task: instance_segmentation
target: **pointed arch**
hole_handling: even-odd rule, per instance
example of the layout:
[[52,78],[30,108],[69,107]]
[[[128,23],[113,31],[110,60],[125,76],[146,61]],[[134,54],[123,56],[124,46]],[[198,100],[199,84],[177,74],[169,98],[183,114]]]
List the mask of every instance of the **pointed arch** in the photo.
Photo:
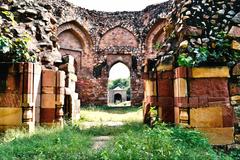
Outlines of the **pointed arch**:
[[109,30],[105,33],[101,39],[99,44],[99,48],[104,49],[108,47],[119,46],[123,46],[138,47],[138,43],[136,38],[132,32],[126,29],[119,26],[118,26]]
[[154,48],[154,46],[157,42],[162,43],[163,43],[166,37],[165,32],[165,28],[167,24],[167,20],[165,19],[160,19],[159,21],[155,23],[148,33],[146,39],[145,44],[146,42],[146,49],[147,53],[151,53],[154,52],[153,46]]
[[93,47],[93,43],[90,35],[85,28],[75,21],[72,21],[62,24],[58,27],[58,32],[57,30],[58,37],[65,33],[71,34],[73,35],[78,39],[81,46],[85,53],[86,52],[90,52],[92,47]]

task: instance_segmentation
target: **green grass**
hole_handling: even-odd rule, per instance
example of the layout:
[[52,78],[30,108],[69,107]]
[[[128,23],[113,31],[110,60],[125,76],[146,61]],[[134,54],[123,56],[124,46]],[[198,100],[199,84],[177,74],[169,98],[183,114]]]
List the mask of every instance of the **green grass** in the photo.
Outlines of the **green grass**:
[[107,121],[116,122],[142,122],[143,120],[143,116],[142,109],[137,107],[124,107],[120,108],[108,107],[83,107],[85,108],[81,108],[81,119],[82,121],[95,122],[109,122]]
[[[239,152],[238,150],[230,152],[229,156],[220,151],[216,151],[210,146],[208,142],[199,132],[179,127],[175,127],[162,124],[152,129],[142,124],[138,118],[140,110],[139,108],[128,108],[115,110],[110,108],[89,108],[84,110],[89,114],[101,114],[96,116],[102,117],[104,115],[112,117],[102,120],[119,120],[118,116],[131,114],[135,118],[135,122],[132,118],[125,118],[125,125],[113,127],[105,126],[97,126],[85,129],[81,128],[81,121],[73,125],[66,125],[63,129],[57,128],[37,128],[36,133],[26,133],[25,131],[17,130],[10,130],[0,137],[0,160],[18,159],[38,159],[36,160],[43,159],[74,160],[80,159],[82,160],[87,159],[92,160],[96,159],[105,160],[115,160],[130,159],[134,160],[143,159],[186,160],[196,160],[235,159],[239,158]],[[97,151],[92,149],[93,142],[92,138],[96,136],[114,136],[114,138],[108,143],[106,147]]]

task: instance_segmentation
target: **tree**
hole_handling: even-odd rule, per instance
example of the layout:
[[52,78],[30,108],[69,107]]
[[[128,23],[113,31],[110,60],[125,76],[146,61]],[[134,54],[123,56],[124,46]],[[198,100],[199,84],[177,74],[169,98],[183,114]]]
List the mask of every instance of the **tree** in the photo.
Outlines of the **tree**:
[[113,80],[109,82],[108,87],[109,89],[113,89],[117,87],[119,87],[123,89],[127,89],[130,88],[130,78],[124,79],[120,78],[120,79]]

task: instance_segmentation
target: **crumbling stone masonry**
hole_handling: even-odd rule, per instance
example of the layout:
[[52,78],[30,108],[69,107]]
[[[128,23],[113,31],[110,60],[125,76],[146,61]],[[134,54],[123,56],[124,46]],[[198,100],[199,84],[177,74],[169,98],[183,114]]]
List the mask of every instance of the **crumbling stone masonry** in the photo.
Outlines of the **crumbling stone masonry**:
[[75,91],[75,83],[77,79],[74,68],[74,58],[70,56],[62,57],[58,49],[56,33],[57,33],[57,21],[51,13],[51,6],[45,4],[40,5],[31,1],[0,1],[0,25],[1,39],[3,36],[15,41],[27,35],[31,40],[27,45],[28,52],[20,52],[27,57],[31,54],[36,56],[38,63],[28,63],[30,62],[14,63],[17,59],[9,59],[6,61],[2,56],[14,54],[16,53],[6,53],[1,50],[0,77],[0,130],[5,130],[9,128],[22,127],[27,127],[30,131],[34,129],[35,125],[41,124],[42,125],[63,124],[63,117],[67,117],[77,121],[80,117],[80,102],[78,98],[78,94]]
[[[185,0],[183,1],[175,1],[172,12],[168,17],[169,30],[171,34],[164,42],[158,54],[154,58],[147,60],[143,68],[143,75],[145,87],[144,106],[144,122],[148,124],[151,120],[151,115],[150,108],[155,107],[158,111],[158,117],[163,121],[178,124],[204,131],[212,144],[217,145],[223,145],[235,143],[233,141],[240,142],[237,135],[235,140],[233,136],[239,134],[239,123],[234,112],[240,106],[239,99],[239,67],[240,55],[239,40],[240,34],[239,30],[240,20],[240,2],[235,0],[227,1],[197,1]],[[182,58],[188,61],[182,61]]]
[[131,98],[132,105],[138,105],[142,103],[143,95],[143,81],[141,78],[141,66],[143,65],[144,59],[152,57],[157,52],[153,49],[153,45],[158,41],[163,41],[165,33],[164,29],[166,13],[167,13],[172,3],[165,3],[157,5],[149,6],[145,10],[137,12],[118,12],[112,13],[92,11],[77,7],[63,0],[53,0],[51,1],[41,0],[41,3],[51,5],[53,9],[53,13],[58,21],[58,37],[60,45],[60,51],[63,56],[69,54],[75,57],[75,63],[78,80],[76,85],[82,104],[86,104],[107,105],[107,85],[109,73],[112,66],[118,62],[122,62],[129,67],[131,74]]
[[128,66],[131,72],[131,99],[133,105],[140,104],[143,99],[144,111],[144,120],[148,123],[150,114],[149,109],[154,106],[158,111],[158,116],[162,121],[180,124],[204,131],[209,138],[211,143],[217,145],[230,144],[234,142],[234,132],[238,133],[239,122],[234,110],[238,113],[240,104],[239,92],[240,30],[240,2],[236,0],[225,1],[213,0],[173,0],[157,5],[152,5],[140,12],[118,12],[112,13],[92,11],[77,7],[63,0],[42,0],[38,1],[20,1],[7,5],[1,3],[0,10],[13,12],[16,20],[16,26],[9,22],[12,19],[7,16],[0,18],[1,32],[5,36],[15,38],[26,32],[30,35],[32,39],[29,50],[37,55],[40,65],[30,63],[2,64],[0,78],[1,85],[0,92],[0,128],[19,126],[27,126],[31,129],[36,123],[49,124],[55,122],[62,123],[63,115],[75,118],[79,118],[80,103],[78,99],[78,93],[83,104],[107,105],[107,84],[109,71],[114,64],[121,62]]

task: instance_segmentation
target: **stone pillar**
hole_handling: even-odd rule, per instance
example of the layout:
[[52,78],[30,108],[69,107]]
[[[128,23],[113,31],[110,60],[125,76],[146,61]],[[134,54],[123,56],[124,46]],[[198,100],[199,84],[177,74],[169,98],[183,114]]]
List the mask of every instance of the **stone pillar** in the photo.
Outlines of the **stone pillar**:
[[56,109],[56,102],[55,104],[56,98],[56,72],[57,71],[44,69],[43,71],[42,69],[42,88],[41,103],[40,120],[41,124],[51,125],[51,124],[55,122],[56,114],[55,115]]
[[198,130],[203,131],[209,139],[209,143],[216,145],[224,145],[233,143],[234,139],[233,116],[233,109],[230,104],[229,90],[228,85],[228,79],[230,76],[228,67],[200,67],[189,69],[189,104],[189,125],[194,128]]
[[159,119],[165,122],[170,123],[174,123],[174,113],[173,94],[173,70],[172,72],[173,66],[170,64],[164,64],[160,63],[156,68],[157,71],[156,76],[157,94],[157,102]]
[[23,126],[25,126],[31,131],[33,130],[35,125],[34,116],[35,109],[33,99],[33,93],[34,89],[33,84],[34,86],[33,82],[34,68],[34,64],[32,63],[24,63],[23,66],[23,93],[22,106],[22,110],[23,116],[22,118]]
[[35,111],[33,113],[33,120],[35,123],[36,124],[40,124],[40,115],[41,99],[41,76],[42,68],[40,64],[34,64],[34,74],[33,81],[34,79],[33,84],[33,102]]
[[63,109],[64,102],[65,94],[64,96],[65,92],[65,77],[66,79],[65,72],[63,71],[57,71],[56,78],[57,79],[56,84],[56,104],[55,108],[56,106],[55,118],[55,122],[61,124],[59,125],[63,126],[63,114],[64,116]]
[[180,67],[175,69],[174,89],[174,104],[175,122],[176,124],[180,123],[184,125],[188,125],[189,123],[189,119],[188,100],[188,91],[187,76],[188,71],[186,67]]
[[[60,111],[60,113],[65,114],[67,114],[68,118],[71,118],[73,122],[80,119],[80,101],[78,98],[78,93],[76,93],[76,83],[78,79],[76,74],[75,73],[74,62],[74,58],[70,55],[65,55],[67,56],[63,56],[63,61],[65,64],[60,65],[59,68],[60,70],[64,70],[59,73],[59,77],[60,82],[61,80],[61,83],[59,87],[64,89],[65,91],[66,92],[61,92],[61,94],[58,94],[58,98],[60,105],[62,105],[61,107],[65,107],[65,111],[69,112],[68,113],[64,113]],[[71,97],[65,100],[67,100],[68,101],[65,106],[63,106],[64,98],[67,95]],[[63,73],[66,78],[65,78],[63,79],[63,78]],[[65,83],[63,83],[64,80]],[[57,107],[59,108],[61,106]]]

